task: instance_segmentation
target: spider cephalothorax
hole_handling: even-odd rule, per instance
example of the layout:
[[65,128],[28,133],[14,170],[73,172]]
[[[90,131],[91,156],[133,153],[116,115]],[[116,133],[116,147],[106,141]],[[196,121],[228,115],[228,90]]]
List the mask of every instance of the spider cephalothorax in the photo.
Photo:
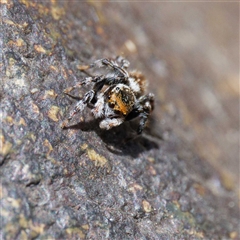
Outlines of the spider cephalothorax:
[[80,112],[87,106],[92,107],[92,112],[95,118],[101,118],[100,128],[108,130],[119,125],[125,121],[138,117],[140,118],[140,122],[138,132],[140,134],[144,128],[149,115],[153,109],[154,101],[154,95],[151,93],[145,95],[146,80],[140,72],[134,71],[129,72],[126,70],[129,65],[128,61],[121,57],[117,57],[116,59],[102,59],[95,61],[92,65],[81,66],[81,69],[84,70],[95,67],[109,67],[109,71],[104,75],[100,75],[87,77],[82,81],[76,85],[65,90],[65,93],[72,96],[68,93],[75,88],[82,85],[88,85],[93,83],[93,88],[84,95],[83,99],[77,102],[73,110],[71,111],[67,120],[70,121],[76,113]]

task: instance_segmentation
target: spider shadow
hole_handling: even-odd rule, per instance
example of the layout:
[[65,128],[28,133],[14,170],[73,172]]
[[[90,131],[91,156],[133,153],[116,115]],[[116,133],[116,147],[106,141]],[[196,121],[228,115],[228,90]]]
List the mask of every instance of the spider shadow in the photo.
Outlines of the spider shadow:
[[129,155],[133,157],[138,157],[140,153],[148,151],[152,149],[156,149],[160,147],[160,139],[153,136],[149,133],[148,129],[142,134],[138,135],[136,132],[138,125],[138,121],[125,122],[119,126],[113,128],[109,130],[104,130],[99,128],[99,120],[93,119],[88,121],[84,122],[77,123],[77,124],[66,127],[66,129],[78,129],[85,132],[90,132],[94,131],[101,139],[104,143],[106,148],[111,152],[118,155]]

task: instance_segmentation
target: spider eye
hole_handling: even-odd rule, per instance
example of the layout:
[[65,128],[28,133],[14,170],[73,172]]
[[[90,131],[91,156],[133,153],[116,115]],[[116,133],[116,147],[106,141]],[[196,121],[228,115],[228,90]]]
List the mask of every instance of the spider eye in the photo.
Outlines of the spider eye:
[[114,108],[115,104],[113,103],[109,103],[110,108]]
[[120,88],[118,87],[116,87],[116,91],[119,92],[120,90]]
[[118,110],[113,111],[117,114],[121,114],[121,112],[122,111]]

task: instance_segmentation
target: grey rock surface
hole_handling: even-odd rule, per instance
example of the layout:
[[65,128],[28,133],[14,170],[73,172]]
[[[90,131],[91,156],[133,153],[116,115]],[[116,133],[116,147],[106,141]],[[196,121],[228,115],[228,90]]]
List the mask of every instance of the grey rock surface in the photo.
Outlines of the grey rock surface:
[[[238,239],[239,208],[237,200],[238,186],[238,115],[235,110],[238,105],[239,92],[236,88],[238,79],[238,54],[235,50],[238,44],[238,29],[233,29],[238,23],[238,3],[134,3],[58,1],[19,1],[1,0],[1,7],[1,88],[0,103],[1,125],[0,172],[1,180],[0,193],[0,239]],[[128,122],[109,131],[100,130],[97,122],[87,109],[73,127],[63,130],[61,124],[74,101],[62,93],[64,89],[74,85],[86,75],[78,69],[80,65],[104,57],[113,57],[120,54],[124,55],[131,61],[131,68],[141,70],[149,80],[149,89],[156,94],[156,106],[147,128],[141,136],[136,136],[137,121]],[[75,95],[83,96],[86,87],[75,91]]]

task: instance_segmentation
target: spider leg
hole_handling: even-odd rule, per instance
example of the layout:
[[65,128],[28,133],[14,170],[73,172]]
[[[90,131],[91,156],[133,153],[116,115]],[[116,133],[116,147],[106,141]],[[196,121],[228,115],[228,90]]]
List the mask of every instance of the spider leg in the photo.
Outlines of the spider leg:
[[[80,70],[84,71],[88,69],[96,67],[100,68],[106,66],[110,67],[111,68],[116,71],[125,78],[125,79],[129,77],[129,75],[127,71],[123,68],[127,68],[129,66],[129,62],[123,58],[121,57],[117,57],[115,60],[117,61],[115,62],[114,60],[110,59],[105,58],[97,60],[94,62],[88,65],[82,65],[78,67]],[[120,63],[121,65],[121,67],[119,67],[117,63]]]
[[75,85],[71,87],[67,88],[63,91],[64,93],[70,96],[73,96],[69,94],[71,91],[84,85],[88,85],[93,82],[97,83],[102,81],[103,80],[103,76],[101,75],[99,76],[91,77],[87,77],[85,78],[81,81]]
[[85,94],[82,100],[78,101],[73,109],[70,113],[68,118],[66,119],[69,121],[79,112],[83,111],[84,107],[85,108],[87,104],[91,102],[95,94],[96,93],[92,90],[91,90]]
[[[93,89],[89,91],[84,95],[83,99],[78,102],[75,106],[72,112],[71,112],[69,117],[68,120],[71,120],[74,115],[78,112],[83,110],[87,104],[91,104],[91,102],[99,91],[101,90],[105,83],[105,79],[104,76],[98,76],[93,79],[90,80],[94,82],[95,82]],[[87,85],[87,82],[86,83]]]
[[137,130],[137,133],[140,134],[142,133],[143,129],[144,129],[149,116],[149,112],[145,111],[144,112],[140,114],[140,119],[139,126]]
[[119,67],[118,64],[111,60],[104,58],[106,59],[102,59],[102,64],[103,64],[110,67],[116,71],[117,71],[121,74],[123,78],[127,79],[129,76],[128,72],[122,67]]
[[152,111],[154,107],[154,94],[150,93],[140,98],[140,103],[142,106],[142,112],[140,114],[140,119],[139,126],[137,132],[139,134],[141,134],[143,130],[144,129],[149,116]]
[[64,90],[64,94],[65,94],[70,97],[76,100],[80,100],[82,99],[78,96],[75,96],[71,94]]
[[120,64],[121,64],[121,68],[125,68],[125,69],[129,67],[130,63],[130,62],[121,56],[117,56],[115,59],[116,62]]
[[149,93],[147,94],[142,96],[138,99],[138,103],[143,105],[144,103],[148,102],[150,104],[151,110],[151,112],[154,108],[154,95],[153,93]]
[[100,68],[106,66],[106,64],[104,62],[105,58],[101,59],[99,59],[88,65],[78,65],[78,69],[85,72],[85,70],[87,70],[91,68],[96,68],[94,67]]
[[143,130],[144,129],[149,116],[152,111],[154,107],[154,95],[151,93],[148,94],[143,96],[139,98],[135,105],[133,109],[126,118],[127,121],[135,118],[139,116],[140,120],[139,126],[137,132],[139,134],[141,134]]
[[[77,99],[79,99],[79,97],[74,96],[68,93],[70,92],[67,91],[70,91],[77,87],[82,86],[80,85],[88,84],[91,82],[95,82],[95,83],[92,90],[88,91],[81,100],[77,102],[73,109],[69,114],[69,116],[67,119],[68,123],[78,112],[84,111],[83,110],[87,105],[90,107],[94,106],[93,105],[92,101],[96,98],[96,94],[101,90],[105,83],[105,79],[104,76],[99,76],[92,78],[93,77],[86,78],[81,82],[77,84],[73,87],[65,90],[65,94],[66,94],[71,97]],[[63,127],[67,126],[66,125],[64,122]]]

